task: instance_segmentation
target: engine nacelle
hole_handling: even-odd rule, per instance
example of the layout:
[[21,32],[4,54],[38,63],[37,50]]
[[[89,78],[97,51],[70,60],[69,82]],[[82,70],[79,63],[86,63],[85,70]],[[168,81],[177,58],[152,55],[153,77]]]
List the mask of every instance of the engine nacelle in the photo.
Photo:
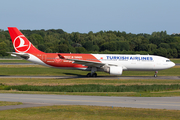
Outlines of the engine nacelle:
[[123,70],[122,67],[111,66],[107,67],[108,66],[104,67],[104,71],[107,72],[112,75],[122,75]]
[[122,67],[110,66],[110,71],[108,72],[112,75],[122,75],[123,70]]

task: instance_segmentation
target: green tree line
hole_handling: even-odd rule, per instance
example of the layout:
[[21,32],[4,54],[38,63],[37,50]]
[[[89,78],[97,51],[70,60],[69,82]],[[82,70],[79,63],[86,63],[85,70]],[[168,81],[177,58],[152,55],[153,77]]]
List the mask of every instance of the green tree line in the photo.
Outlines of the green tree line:
[[[151,33],[153,34],[147,34],[143,33],[139,34],[135,34],[117,31],[101,31],[94,33],[91,31],[88,33],[82,33],[76,32],[68,33],[64,31],[61,29],[51,29],[47,30],[41,29],[43,30],[21,30],[22,33],[30,40],[32,44],[38,48],[40,50],[49,53],[57,53],[55,52],[62,53],[88,53],[119,54],[149,54],[162,56],[170,58],[180,58],[180,35],[176,34],[168,35],[166,31],[156,32]],[[0,29],[0,56],[9,56],[6,52],[10,52],[14,51],[10,36],[8,32]]]

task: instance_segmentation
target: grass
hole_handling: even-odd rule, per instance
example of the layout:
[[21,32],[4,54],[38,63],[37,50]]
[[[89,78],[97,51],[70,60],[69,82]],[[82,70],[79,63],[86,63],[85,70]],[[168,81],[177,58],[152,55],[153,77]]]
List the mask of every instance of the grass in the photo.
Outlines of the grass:
[[7,59],[3,60],[5,59],[0,59],[0,63],[32,63],[26,60],[18,59]]
[[[16,120],[23,119],[35,119],[33,120],[40,119],[62,119],[67,120],[76,119],[95,119],[93,120],[100,119],[110,119],[117,120],[121,119],[136,120],[142,120],[146,119],[153,120],[160,120],[158,119],[167,120],[175,120],[180,118],[180,111],[176,110],[169,110],[147,109],[127,108],[113,107],[85,106],[79,106],[75,105],[71,106],[70,105],[64,106],[66,105],[60,105],[62,106],[57,106],[39,107],[18,109],[1,111],[0,114],[0,120],[6,119],[8,120],[12,119]],[[179,84],[180,80],[162,80],[152,79],[140,80],[142,79],[137,80],[109,79],[104,80],[102,79],[76,78],[78,79],[47,79],[25,78],[0,78],[0,84],[11,85],[25,85],[25,84],[29,85],[42,86],[47,85],[54,86],[61,85],[65,86],[70,85],[81,85],[88,84],[111,85],[115,86],[122,85],[130,86],[131,85],[141,85],[139,86],[156,84],[157,85],[164,85]],[[155,97],[176,96],[180,96],[180,90],[170,90],[152,91],[146,92],[142,91],[138,92],[95,92],[56,92],[28,91],[6,90],[1,90],[5,88],[1,85],[0,89],[0,93],[11,93],[34,94],[47,94],[70,95],[84,95],[107,96],[123,96],[146,97]],[[63,70],[43,67],[41,66],[1,66],[0,71],[1,75],[39,75],[41,76],[46,75],[50,76],[55,75],[59,76],[66,75],[85,75],[88,73],[85,71]],[[180,70],[180,66],[175,67],[167,70],[160,71],[158,75],[161,76],[173,76],[171,75],[179,76]],[[122,76],[152,76],[155,72],[149,72],[141,71],[143,72],[129,71],[125,71]],[[99,71],[98,75],[108,76],[108,74]]]
[[[84,76],[90,71],[73,70],[61,69],[57,69],[53,68],[45,67],[38,65],[4,65],[0,65],[0,74],[3,75],[28,75],[51,76],[70,76],[68,75],[77,76]],[[160,71],[159,70],[158,76],[179,76],[180,70],[180,66],[175,66],[175,67],[168,69]],[[154,71],[123,71],[122,77],[123,76],[152,76],[154,75]],[[98,76],[111,76],[108,73],[102,72],[97,72]]]
[[[31,85],[42,86],[46,85],[55,86],[61,85],[65,86],[70,85],[78,85],[93,84],[98,85],[96,84],[103,85],[114,85],[112,86],[125,85],[127,86],[132,85],[154,85],[152,84],[160,85],[164,85],[179,84],[180,80],[160,80],[156,79],[136,80],[111,79],[112,80],[104,79],[91,79],[87,78],[67,79],[47,79],[27,78],[0,78],[0,83],[7,85],[26,85],[24,84]],[[37,65],[27,66],[16,66],[11,65],[7,66],[1,66],[0,72],[2,76],[5,75],[27,75],[32,76],[30,75],[43,76],[59,76],[68,75],[85,76],[87,73],[87,71],[83,71],[75,70],[77,71],[71,70],[66,70],[50,68],[45,67]],[[164,91],[152,93],[153,92],[97,92],[99,93],[93,92],[86,92],[82,93],[78,92],[66,92],[66,94],[83,95],[93,95],[124,96],[154,96],[180,96],[180,92],[175,90],[169,91],[164,90]],[[158,75],[161,76],[179,76],[180,70],[180,66],[175,66],[173,68],[161,71],[159,71]],[[141,71],[124,71],[122,76],[152,76],[155,72]],[[100,76],[109,76],[109,74],[102,72],[98,72],[99,77]],[[45,92],[43,93],[54,94],[64,94],[64,92],[57,92],[59,93],[53,92]],[[0,92],[16,92],[20,93],[20,92],[20,91],[15,91],[11,90],[7,91],[0,90]],[[26,92],[21,92],[21,93],[26,93],[30,92],[28,91]],[[35,92],[33,93],[37,93],[39,92]]]
[[0,119],[4,119],[9,120],[11,119],[16,120],[24,119],[29,120],[41,120],[39,119],[47,120],[51,119],[53,120],[57,119],[66,120],[92,120],[100,120],[98,119],[107,120],[105,119],[112,120],[121,120],[119,119],[128,120],[145,120],[143,119],[150,120],[178,120],[180,117],[180,111],[178,110],[168,110],[148,109],[130,108],[110,107],[90,106],[67,105],[62,105],[60,106],[56,106],[38,107],[28,108],[9,110],[1,111],[0,114]]
[[[168,69],[159,71],[158,74],[158,76],[180,76],[180,66],[175,66],[175,67]],[[122,75],[123,76],[150,76],[154,75],[154,71],[124,71]]]
[[67,76],[72,75],[86,75],[87,73],[87,71],[73,70],[69,70],[59,69],[46,67],[38,65],[17,65],[19,66],[15,65],[1,65],[0,68],[1,66],[0,73],[2,75],[34,75],[38,76],[36,75],[43,76],[64,76],[69,75]]
[[91,84],[108,85],[115,85],[113,86],[122,85],[150,85],[154,84],[161,85],[161,84],[165,85],[176,84],[180,84],[180,80],[175,80],[167,79],[169,80],[153,79],[95,79],[83,78],[65,79],[57,79],[35,78],[0,78],[0,84],[9,85],[29,85],[42,86],[47,85],[51,86],[64,85],[78,85]]
[[[179,84],[165,85],[132,85],[128,86],[124,85],[117,86],[109,85],[99,85],[90,84],[86,85],[80,85],[62,86],[38,86],[24,85],[10,86],[6,86],[5,85],[4,90],[11,90],[26,91],[44,91],[49,92],[47,91],[54,92],[152,92],[167,91],[176,90],[180,90],[180,86]],[[0,87],[1,88],[2,84]]]
[[171,59],[172,62],[176,63],[180,63],[180,59]]
[[23,103],[19,102],[10,102],[4,101],[0,101],[0,106],[6,106],[15,105],[19,105]]
[[25,91],[9,90],[0,90],[0,93],[6,93],[23,94],[45,94],[62,95],[77,95],[94,96],[118,96],[135,97],[167,97],[180,96],[180,90],[165,91],[155,92],[50,92],[34,91]]
[[[98,85],[114,85],[112,86],[124,85],[128,86],[133,85],[140,85],[138,86],[147,85],[154,85],[152,84],[161,85],[167,85],[180,84],[180,80],[168,80],[148,79],[133,79],[135,80],[127,79],[105,79],[107,80],[99,79],[80,78],[72,79],[47,79],[27,78],[4,78],[6,79],[0,78],[0,84],[9,85],[7,86],[22,85],[41,86],[48,86],[46,85],[53,86],[57,86],[62,85],[60,86],[79,85],[87,85],[91,84]],[[49,94],[68,95],[85,95],[104,96],[133,96],[140,97],[138,96],[145,97],[153,97],[172,96],[180,96],[180,90],[166,90],[153,92],[137,92],[133,91],[129,92],[50,92],[30,91],[26,91],[8,90],[2,90],[6,87],[1,86],[0,89],[0,93],[15,93],[34,94]]]

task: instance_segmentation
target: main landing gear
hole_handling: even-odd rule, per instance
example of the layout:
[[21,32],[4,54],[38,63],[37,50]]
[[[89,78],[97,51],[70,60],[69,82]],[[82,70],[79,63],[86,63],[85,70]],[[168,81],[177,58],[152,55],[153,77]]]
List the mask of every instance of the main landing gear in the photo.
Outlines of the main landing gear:
[[90,77],[97,77],[97,72],[96,74],[97,68],[93,67],[91,69],[91,73],[89,73],[85,76]]
[[90,77],[97,77],[97,73],[93,73],[91,76],[91,73],[89,73],[85,76]]
[[158,77],[157,76],[158,71],[155,71],[154,77]]

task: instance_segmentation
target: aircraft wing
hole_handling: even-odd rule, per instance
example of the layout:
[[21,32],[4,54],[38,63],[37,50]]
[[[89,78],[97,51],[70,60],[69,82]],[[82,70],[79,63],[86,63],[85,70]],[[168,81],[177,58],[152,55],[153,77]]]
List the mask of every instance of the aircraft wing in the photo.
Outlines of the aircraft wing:
[[11,56],[19,57],[24,59],[28,59],[29,58],[29,54],[25,53],[21,53],[13,52],[6,52],[12,55]]
[[72,59],[66,58],[60,54],[58,54],[59,58],[62,59],[73,61],[75,61],[73,63],[79,64],[91,67],[101,67],[105,65],[105,63],[98,62],[92,61],[82,60],[76,59]]

